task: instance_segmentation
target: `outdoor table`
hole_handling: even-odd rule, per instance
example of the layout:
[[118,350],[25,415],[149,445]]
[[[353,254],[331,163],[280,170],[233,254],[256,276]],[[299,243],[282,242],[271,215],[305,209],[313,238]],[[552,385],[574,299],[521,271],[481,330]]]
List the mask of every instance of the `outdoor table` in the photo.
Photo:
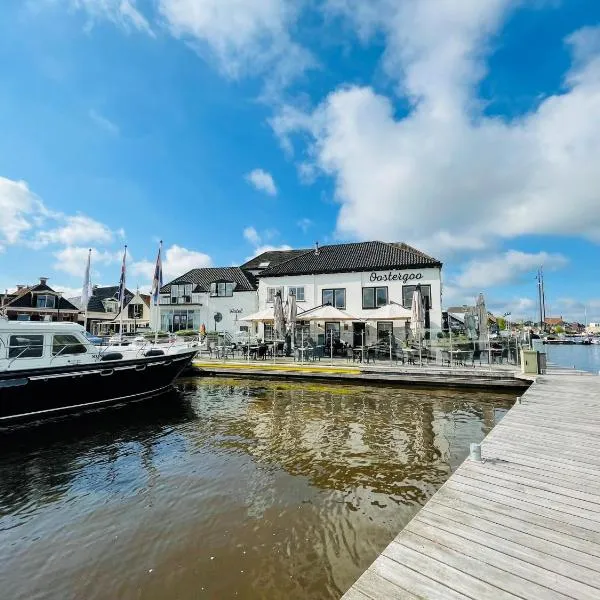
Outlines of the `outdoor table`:
[[473,351],[465,350],[449,350],[448,353],[450,357],[450,360],[456,363],[464,365],[464,358],[469,355]]
[[415,364],[415,360],[419,355],[419,351],[418,349],[410,348],[402,348],[401,350],[403,355],[407,360],[409,364]]
[[314,349],[313,347],[299,347],[297,348],[298,356],[298,360],[302,361],[309,360],[311,359],[311,355],[313,360],[315,360]]

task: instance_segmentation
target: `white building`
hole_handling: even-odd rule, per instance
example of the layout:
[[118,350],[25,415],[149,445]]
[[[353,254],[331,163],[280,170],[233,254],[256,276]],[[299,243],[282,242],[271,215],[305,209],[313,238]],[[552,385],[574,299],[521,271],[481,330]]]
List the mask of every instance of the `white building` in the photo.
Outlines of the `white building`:
[[[420,284],[426,307],[426,328],[438,332],[442,327],[441,284],[441,262],[406,244],[375,241],[325,246],[303,251],[296,251],[286,260],[277,260],[277,264],[269,265],[255,273],[259,279],[258,294],[258,311],[271,306],[276,292],[280,291],[284,300],[292,293],[296,296],[299,321],[303,311],[326,304],[332,304],[356,317],[356,321],[345,322],[317,323],[317,330],[322,331],[323,339],[330,333],[351,345],[360,345],[364,333],[367,343],[373,343],[388,336],[390,332],[401,339],[407,330],[409,320],[371,321],[374,310],[389,303],[399,304],[410,310],[415,287]],[[271,334],[270,324],[262,325],[262,335],[268,339]],[[255,266],[260,257],[241,267]]]
[[[161,288],[159,307],[160,317],[160,330],[174,332],[182,330],[199,330],[203,324],[207,331],[221,331],[233,334],[239,331],[248,331],[248,323],[240,322],[239,319],[256,311],[258,306],[258,298],[256,281],[252,274],[237,267],[227,268],[206,268],[194,269],[173,280]],[[154,327],[156,318],[153,314],[151,327]]]

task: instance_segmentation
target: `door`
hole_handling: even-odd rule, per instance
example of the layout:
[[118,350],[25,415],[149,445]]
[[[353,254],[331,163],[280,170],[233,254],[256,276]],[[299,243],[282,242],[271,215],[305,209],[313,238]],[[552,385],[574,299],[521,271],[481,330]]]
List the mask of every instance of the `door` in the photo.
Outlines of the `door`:
[[353,347],[359,347],[363,345],[363,335],[365,332],[365,323],[355,322],[353,324]]

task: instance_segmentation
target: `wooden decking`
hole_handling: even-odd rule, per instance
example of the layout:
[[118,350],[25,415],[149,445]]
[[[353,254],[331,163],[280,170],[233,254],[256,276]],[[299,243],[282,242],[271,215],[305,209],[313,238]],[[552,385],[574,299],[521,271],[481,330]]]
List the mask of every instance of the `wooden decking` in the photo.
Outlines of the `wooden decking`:
[[562,370],[540,377],[482,443],[483,462],[466,461],[451,477],[344,596],[344,600],[433,598],[443,600],[463,598],[496,600],[505,598],[568,599],[600,600],[600,377]]

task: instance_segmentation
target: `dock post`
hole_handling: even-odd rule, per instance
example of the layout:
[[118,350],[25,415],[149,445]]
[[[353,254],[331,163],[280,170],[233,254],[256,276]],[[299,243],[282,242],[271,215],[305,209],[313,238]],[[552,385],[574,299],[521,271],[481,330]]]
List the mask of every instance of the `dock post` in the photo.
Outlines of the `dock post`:
[[481,444],[475,443],[471,443],[470,446],[470,459],[476,462],[480,462],[482,461],[481,452]]

